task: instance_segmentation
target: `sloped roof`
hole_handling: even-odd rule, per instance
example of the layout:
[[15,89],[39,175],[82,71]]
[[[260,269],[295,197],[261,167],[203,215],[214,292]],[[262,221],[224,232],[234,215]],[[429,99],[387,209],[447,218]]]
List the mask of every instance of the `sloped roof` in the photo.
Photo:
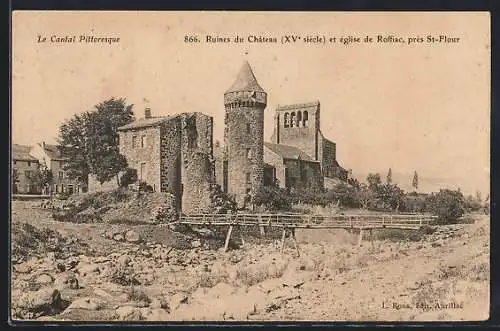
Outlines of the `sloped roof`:
[[43,149],[44,147],[45,152],[51,160],[63,160],[65,159],[61,157],[61,154],[57,146],[57,145],[39,143],[38,145],[40,145]]
[[160,117],[142,118],[135,121],[131,123],[125,125],[118,128],[118,131],[122,131],[132,129],[134,129],[150,127],[159,125],[164,122],[174,117],[170,116],[163,116],[165,117]]
[[280,156],[285,159],[296,159],[300,158],[301,160],[310,161],[314,161],[314,159],[306,153],[299,149],[293,146],[290,146],[281,144],[277,144],[266,142],[264,142],[264,146]]
[[252,91],[265,92],[263,88],[259,85],[250,65],[246,60],[242,66],[239,72],[235,81],[232,85],[226,92],[227,93],[241,91]]
[[300,103],[284,105],[278,105],[276,106],[276,110],[284,110],[299,109],[315,107],[319,107],[320,103],[319,101],[312,101],[314,102]]
[[36,158],[32,157],[29,153],[31,148],[29,146],[14,144],[12,146],[12,159],[14,160],[23,161],[36,162],[37,160]]

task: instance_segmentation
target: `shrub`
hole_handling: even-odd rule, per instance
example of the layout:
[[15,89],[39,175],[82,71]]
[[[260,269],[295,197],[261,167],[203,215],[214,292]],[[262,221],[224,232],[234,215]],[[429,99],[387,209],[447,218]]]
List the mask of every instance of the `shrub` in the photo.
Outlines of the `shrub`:
[[122,175],[121,176],[119,182],[121,187],[126,187],[134,183],[138,180],[137,171],[136,169],[130,168],[126,168]]
[[286,190],[281,188],[277,186],[264,186],[256,192],[252,199],[252,203],[257,206],[263,206],[266,210],[277,211],[281,210],[286,211],[290,210],[292,206],[291,198],[289,194]]
[[356,208],[360,206],[359,197],[359,193],[357,189],[353,186],[345,183],[339,183],[330,190],[325,194],[327,200],[332,201],[330,202],[335,202],[339,201],[340,205],[344,207]]
[[441,189],[438,193],[432,195],[427,198],[426,205],[429,211],[434,215],[438,216],[438,222],[442,224],[449,223],[453,223],[458,222],[459,218],[463,216],[464,212],[465,203],[463,195],[460,191],[455,191],[447,189]]
[[144,181],[140,181],[139,184],[139,192],[143,192],[150,193],[154,192],[154,191],[151,185],[148,184]]

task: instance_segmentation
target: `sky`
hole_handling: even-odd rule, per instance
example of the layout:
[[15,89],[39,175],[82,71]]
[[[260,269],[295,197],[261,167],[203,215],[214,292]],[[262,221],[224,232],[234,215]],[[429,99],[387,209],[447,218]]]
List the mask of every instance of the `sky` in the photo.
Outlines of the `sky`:
[[[268,103],[265,113],[265,139],[270,141],[275,106],[319,100],[321,104],[321,130],[327,138],[337,143],[337,157],[340,164],[362,180],[370,172],[380,172],[384,179],[388,169],[392,167],[394,181],[409,190],[414,170],[418,172],[422,191],[459,187],[464,193],[489,192],[490,136],[490,33],[488,13],[323,13],[132,12],[14,12],[12,51],[12,139],[14,143],[30,145],[42,141],[54,143],[60,126],[65,120],[111,97],[124,98],[133,105],[136,117],[142,117],[145,105],[151,106],[153,117],[183,112],[199,111],[214,117],[214,139],[223,141],[224,119],[223,93],[234,81],[244,60],[249,62],[259,83],[268,92]],[[459,43],[423,43],[409,45],[401,43],[317,44],[279,44],[281,35],[340,37],[390,36],[413,37],[439,36],[460,37]],[[110,44],[38,42],[38,37],[73,36],[120,37],[119,43]],[[277,37],[279,43],[205,43],[206,35],[233,38],[237,35]],[[184,38],[196,35],[203,41],[198,43],[185,43]]]

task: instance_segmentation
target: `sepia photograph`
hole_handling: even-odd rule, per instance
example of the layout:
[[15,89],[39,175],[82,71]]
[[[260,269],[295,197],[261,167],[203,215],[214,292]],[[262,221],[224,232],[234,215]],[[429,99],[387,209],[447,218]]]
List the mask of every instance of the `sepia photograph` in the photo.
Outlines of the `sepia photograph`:
[[489,12],[402,12],[56,11],[21,11],[12,12],[11,50],[10,259],[10,320],[46,322],[190,322],[338,321],[361,322],[483,321],[490,318],[490,150],[491,46]]

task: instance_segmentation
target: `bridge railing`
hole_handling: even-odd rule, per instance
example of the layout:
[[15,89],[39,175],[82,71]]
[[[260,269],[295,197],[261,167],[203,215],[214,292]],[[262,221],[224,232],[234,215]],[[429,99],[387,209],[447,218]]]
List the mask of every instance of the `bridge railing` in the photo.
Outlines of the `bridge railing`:
[[277,214],[201,214],[181,215],[178,221],[180,223],[198,225],[251,225],[272,226],[287,227],[344,228],[383,227],[393,228],[418,227],[429,223],[436,217],[423,214],[422,215],[408,214],[388,215],[384,214],[376,215],[335,215],[331,216],[319,215],[309,215],[286,213],[281,213]]

